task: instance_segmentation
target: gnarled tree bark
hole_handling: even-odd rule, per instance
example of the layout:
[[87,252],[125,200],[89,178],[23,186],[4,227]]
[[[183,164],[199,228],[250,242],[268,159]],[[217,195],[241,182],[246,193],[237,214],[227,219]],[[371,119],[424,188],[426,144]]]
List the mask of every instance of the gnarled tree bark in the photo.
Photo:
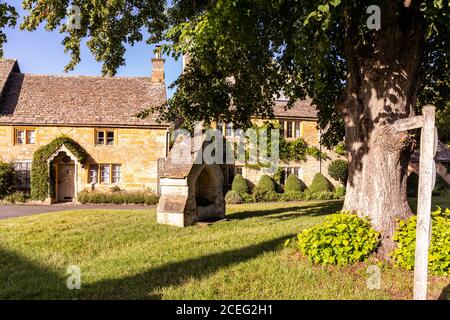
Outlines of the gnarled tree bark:
[[404,8],[401,16],[395,16],[392,6],[397,5],[396,1],[387,1],[382,11],[383,16],[381,30],[375,32],[371,45],[367,45],[361,50],[353,40],[357,30],[357,21],[352,21],[354,15],[349,11],[346,15],[346,32],[345,49],[348,66],[348,74],[346,98],[342,112],[345,121],[347,149],[349,157],[349,178],[347,184],[347,192],[344,205],[344,210],[355,212],[370,219],[374,228],[382,234],[382,244],[378,252],[380,256],[387,258],[394,245],[392,238],[398,219],[405,219],[412,214],[407,201],[407,170],[412,150],[412,144],[407,133],[396,131],[393,126],[394,122],[401,118],[414,116],[414,108],[420,81],[419,77],[423,51],[424,39],[423,25],[420,14],[416,9]]

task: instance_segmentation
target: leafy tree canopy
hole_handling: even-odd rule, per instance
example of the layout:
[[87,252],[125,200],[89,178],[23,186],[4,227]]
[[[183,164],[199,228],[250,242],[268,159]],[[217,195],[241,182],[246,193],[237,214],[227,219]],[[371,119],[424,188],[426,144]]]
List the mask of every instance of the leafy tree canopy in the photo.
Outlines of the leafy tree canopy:
[[[363,78],[367,69],[364,63],[375,56],[383,69],[383,60],[391,56],[399,56],[398,65],[406,65],[410,53],[401,54],[406,34],[391,36],[390,52],[374,50],[375,44],[392,31],[391,25],[408,31],[408,24],[419,19],[423,27],[425,39],[420,74],[417,84],[421,89],[418,104],[432,103],[442,108],[449,99],[450,37],[450,8],[448,0],[424,0],[420,1],[402,0],[322,0],[318,2],[306,0],[174,0],[169,6],[164,0],[112,0],[106,1],[74,0],[73,4],[81,7],[81,29],[68,29],[65,24],[69,0],[23,0],[23,6],[28,13],[20,27],[27,30],[34,30],[43,22],[47,30],[59,29],[66,36],[62,44],[72,57],[65,70],[73,69],[80,60],[80,43],[84,39],[97,60],[103,62],[103,74],[113,75],[119,66],[124,64],[125,45],[145,41],[150,44],[165,41],[164,51],[178,57],[188,51],[190,55],[190,63],[186,71],[174,84],[179,89],[169,101],[162,116],[168,121],[180,115],[190,122],[203,119],[207,123],[223,114],[226,121],[232,121],[244,127],[250,125],[249,118],[253,115],[268,117],[273,116],[272,103],[282,88],[290,99],[290,105],[299,98],[310,97],[319,110],[319,125],[324,128],[331,125],[323,140],[330,145],[341,140],[344,134],[341,107],[347,96],[344,92],[350,72]],[[366,25],[369,15],[365,9],[370,5],[378,5],[381,9],[381,30],[370,30]],[[17,15],[13,7],[0,2],[0,27],[14,24]],[[5,41],[4,34],[0,34],[0,43]]]

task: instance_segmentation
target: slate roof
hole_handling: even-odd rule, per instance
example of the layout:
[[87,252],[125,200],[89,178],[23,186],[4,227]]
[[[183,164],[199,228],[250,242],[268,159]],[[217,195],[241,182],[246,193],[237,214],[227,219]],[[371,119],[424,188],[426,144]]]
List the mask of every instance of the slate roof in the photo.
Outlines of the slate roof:
[[150,78],[128,77],[68,76],[42,75],[34,75],[21,73],[15,60],[0,60],[0,123],[6,124],[37,125],[47,125],[137,127],[168,127],[169,123],[157,123],[157,114],[153,114],[144,119],[139,119],[134,115],[152,106],[161,104],[167,101],[165,83],[152,83]]
[[303,100],[299,100],[295,102],[291,109],[285,109],[287,102],[278,100],[275,103],[273,110],[276,118],[299,118],[312,119],[317,120],[317,110],[315,106],[311,104],[311,99],[307,98]]

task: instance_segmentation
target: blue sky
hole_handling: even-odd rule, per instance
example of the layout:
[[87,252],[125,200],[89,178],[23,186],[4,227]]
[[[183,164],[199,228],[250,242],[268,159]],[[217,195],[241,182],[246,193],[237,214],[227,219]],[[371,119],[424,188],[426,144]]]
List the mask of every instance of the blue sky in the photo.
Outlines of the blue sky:
[[[14,58],[18,60],[22,72],[26,73],[43,74],[64,74],[64,67],[70,59],[68,54],[65,54],[61,43],[64,36],[57,31],[53,32],[45,31],[42,25],[39,29],[33,32],[22,31],[17,27],[14,29],[5,29],[9,41],[4,45],[5,53],[4,58]],[[143,42],[127,48],[125,59],[127,64],[118,69],[117,76],[151,76],[151,59],[153,55],[154,46],[149,46]],[[83,44],[81,51],[81,62],[73,71],[67,74],[86,75],[101,75],[101,64],[95,61],[88,48]],[[165,65],[166,81],[168,87],[179,75],[181,71],[182,65],[181,59],[176,61],[171,57],[165,56],[166,61]],[[9,0],[8,2],[16,5],[21,18],[25,13],[19,4],[22,1],[16,0]],[[173,92],[168,90],[168,97],[172,96]]]

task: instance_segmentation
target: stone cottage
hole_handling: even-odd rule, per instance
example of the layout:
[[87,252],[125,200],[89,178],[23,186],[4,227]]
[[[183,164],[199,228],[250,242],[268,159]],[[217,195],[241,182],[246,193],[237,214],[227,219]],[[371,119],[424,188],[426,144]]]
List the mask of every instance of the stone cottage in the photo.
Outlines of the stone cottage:
[[108,190],[113,186],[129,190],[151,189],[156,192],[158,185],[158,163],[167,156],[169,145],[168,141],[170,124],[155,121],[158,115],[154,114],[144,119],[139,119],[135,115],[153,105],[158,105],[166,101],[166,87],[164,81],[164,59],[158,56],[152,59],[153,72],[151,77],[119,77],[63,76],[26,74],[21,72],[18,62],[14,60],[0,60],[0,161],[13,162],[19,174],[17,185],[20,190],[30,190],[30,179],[32,162],[36,151],[61,137],[65,137],[76,142],[86,155],[81,164],[78,157],[68,145],[63,144],[51,153],[46,160],[50,172],[55,172],[50,188],[55,192],[46,200],[50,202],[73,201],[81,190]]

